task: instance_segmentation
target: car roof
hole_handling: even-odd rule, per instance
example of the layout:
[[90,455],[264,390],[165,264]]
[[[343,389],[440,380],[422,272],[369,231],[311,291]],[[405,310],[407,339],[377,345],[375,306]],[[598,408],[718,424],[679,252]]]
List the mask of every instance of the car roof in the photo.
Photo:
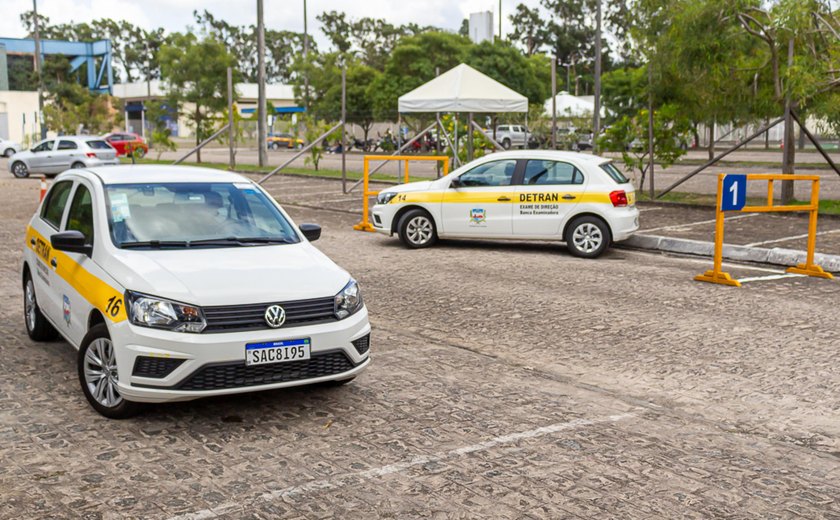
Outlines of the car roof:
[[595,155],[566,151],[538,150],[519,150],[515,151],[494,152],[481,158],[483,159],[536,159],[566,161],[575,161],[587,163],[591,163],[596,165],[605,163],[611,161],[611,159]]
[[103,184],[168,183],[213,182],[221,183],[242,182],[251,182],[251,180],[241,175],[226,171],[208,168],[189,166],[157,165],[121,165],[86,168],[72,171],[77,173],[88,172],[99,178]]
[[[97,135],[63,135],[57,136],[51,140],[102,140],[103,138]],[[45,140],[50,140],[49,138]]]

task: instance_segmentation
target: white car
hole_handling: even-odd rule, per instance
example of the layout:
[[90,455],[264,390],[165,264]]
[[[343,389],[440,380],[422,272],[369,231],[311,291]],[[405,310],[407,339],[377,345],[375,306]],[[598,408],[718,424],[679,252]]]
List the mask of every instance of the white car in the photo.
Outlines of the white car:
[[6,158],[10,158],[16,153],[20,152],[22,148],[19,143],[2,138],[0,138],[0,155]]
[[26,329],[33,341],[50,340],[60,334],[78,350],[78,374],[85,397],[100,414],[113,418],[129,417],[139,410],[139,402],[162,402],[318,383],[343,384],[352,379],[369,365],[370,325],[359,287],[352,277],[309,243],[320,236],[320,227],[311,223],[296,226],[284,211],[261,187],[241,175],[200,168],[164,166],[121,166],[66,171],[57,177],[27,229],[22,270]]
[[389,235],[397,234],[408,248],[430,247],[439,238],[470,238],[548,240],[566,241],[571,254],[591,258],[601,255],[611,243],[629,238],[639,227],[639,212],[635,205],[635,191],[633,185],[608,159],[580,153],[548,151],[497,152],[478,159],[437,180],[405,184],[384,190],[378,194],[377,204],[370,210],[374,229]]
[[32,174],[57,174],[69,169],[115,165],[120,164],[116,151],[108,142],[101,138],[92,136],[61,136],[54,139],[47,139],[36,144],[32,149],[14,154],[9,161],[9,169],[15,177],[24,178]]

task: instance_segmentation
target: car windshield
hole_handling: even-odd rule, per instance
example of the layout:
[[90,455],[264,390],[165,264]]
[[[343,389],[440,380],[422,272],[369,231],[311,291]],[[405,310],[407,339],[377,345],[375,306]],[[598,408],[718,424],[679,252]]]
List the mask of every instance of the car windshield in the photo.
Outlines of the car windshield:
[[109,229],[113,242],[120,248],[149,249],[199,247],[235,247],[272,244],[297,243],[300,239],[292,226],[268,196],[250,182],[237,183],[167,183],[145,184],[114,184],[106,186]]
[[600,165],[601,169],[603,169],[616,183],[620,184],[624,184],[630,181],[622,173],[612,162],[608,162]]

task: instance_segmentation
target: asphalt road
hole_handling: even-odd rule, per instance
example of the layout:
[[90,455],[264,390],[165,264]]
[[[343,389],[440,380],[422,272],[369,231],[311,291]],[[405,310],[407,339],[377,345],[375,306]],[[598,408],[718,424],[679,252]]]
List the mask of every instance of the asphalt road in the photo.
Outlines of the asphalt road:
[[[339,389],[307,388],[155,406],[135,419],[119,422],[102,419],[89,408],[77,385],[74,349],[64,342],[34,344],[24,333],[19,271],[24,226],[37,203],[37,181],[0,178],[0,237],[9,245],[0,252],[0,464],[0,518],[413,518],[417,517],[496,518],[840,518],[840,439],[837,282],[804,278],[759,279],[738,290],[694,282],[691,277],[708,267],[708,261],[615,250],[595,262],[573,258],[555,244],[449,241],[429,250],[409,251],[387,237],[350,230],[357,217],[336,207],[317,209],[319,198],[287,207],[298,222],[318,222],[325,228],[319,247],[360,280],[374,327],[371,368],[350,385]],[[280,177],[268,187],[281,200],[302,190],[298,178]],[[736,276],[766,277],[775,272],[758,266],[727,266]]]

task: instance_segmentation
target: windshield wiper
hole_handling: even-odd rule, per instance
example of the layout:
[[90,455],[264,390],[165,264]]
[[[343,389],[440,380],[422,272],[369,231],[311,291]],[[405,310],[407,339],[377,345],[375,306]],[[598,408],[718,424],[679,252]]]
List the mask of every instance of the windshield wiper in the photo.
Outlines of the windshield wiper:
[[297,242],[281,237],[226,237],[224,238],[219,238],[199,240],[194,240],[189,242],[190,247],[196,246],[213,245],[236,245],[245,246],[249,244],[292,244]]
[[164,248],[168,247],[177,248],[184,248],[189,247],[189,243],[185,241],[166,241],[152,240],[150,241],[121,242],[119,247],[124,249],[139,248]]

